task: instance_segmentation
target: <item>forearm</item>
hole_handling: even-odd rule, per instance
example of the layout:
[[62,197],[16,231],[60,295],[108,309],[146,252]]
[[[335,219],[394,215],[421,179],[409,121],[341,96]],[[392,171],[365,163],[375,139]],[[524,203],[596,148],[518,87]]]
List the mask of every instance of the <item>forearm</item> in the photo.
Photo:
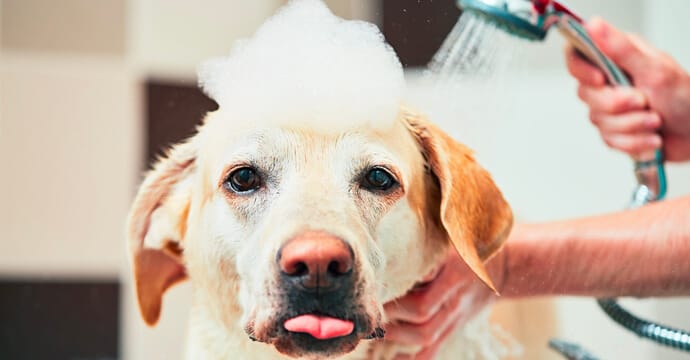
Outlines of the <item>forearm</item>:
[[507,297],[550,295],[577,295],[603,297],[614,296],[666,296],[690,294],[690,196],[680,199],[649,205],[635,210],[581,219],[533,225],[517,225],[501,254],[492,262],[504,264],[504,279],[501,294]]

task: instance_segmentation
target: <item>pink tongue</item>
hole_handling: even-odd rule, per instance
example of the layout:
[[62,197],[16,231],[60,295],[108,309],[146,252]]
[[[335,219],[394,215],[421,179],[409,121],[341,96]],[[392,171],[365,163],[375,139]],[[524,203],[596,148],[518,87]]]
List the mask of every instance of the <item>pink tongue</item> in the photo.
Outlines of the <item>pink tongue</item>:
[[354,326],[353,322],[335,318],[318,316],[309,314],[307,315],[301,315],[285,321],[284,326],[286,330],[293,332],[307,333],[318,339],[329,339],[348,335],[352,333]]

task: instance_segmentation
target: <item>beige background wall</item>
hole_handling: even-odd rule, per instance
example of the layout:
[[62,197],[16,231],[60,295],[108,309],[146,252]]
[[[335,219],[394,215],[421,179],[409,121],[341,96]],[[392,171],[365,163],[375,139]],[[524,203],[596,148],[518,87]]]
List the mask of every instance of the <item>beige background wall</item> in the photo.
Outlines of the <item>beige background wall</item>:
[[139,118],[135,108],[138,92],[122,61],[101,58],[87,60],[70,56],[35,56],[3,52],[0,67],[0,162],[3,166],[0,182],[1,213],[0,270],[3,274],[22,274],[118,276],[123,260],[123,221],[132,193],[132,185],[136,178],[140,144]]
[[[85,0],[0,0],[0,160],[3,165],[0,178],[0,274],[7,276],[76,276],[129,278],[124,246],[124,220],[141,171],[142,128],[141,83],[148,76],[192,80],[199,60],[228,53],[232,40],[250,34],[279,4],[280,0],[261,1],[105,0],[96,2]],[[553,33],[547,42],[527,50],[522,67],[506,75],[499,88],[485,88],[484,104],[459,120],[437,119],[445,128],[478,150],[480,159],[492,171],[521,218],[532,222],[618,210],[626,203],[633,182],[628,159],[605,148],[586,119],[586,109],[576,100],[573,81],[568,77],[562,63],[560,38]],[[684,36],[690,29],[684,15],[690,13],[690,4],[685,1],[618,0],[614,1],[572,0],[567,3],[587,16],[598,12],[626,29],[642,33],[690,68],[690,54]],[[639,341],[621,330],[602,315],[590,299],[560,299],[556,305],[559,336],[585,344],[605,359],[682,359],[680,355]],[[189,284],[177,287],[167,295],[160,325],[148,330],[139,319],[128,285],[123,296],[123,354],[126,359],[180,358],[189,298]],[[687,300],[633,302],[632,306],[648,316],[690,329]],[[377,19],[377,8],[366,0],[332,1],[337,11],[347,17]],[[671,196],[690,193],[690,168],[686,165],[670,167]],[[455,94],[447,100],[470,103],[472,94]],[[547,100],[535,109],[532,94]],[[28,14],[44,14],[48,20]]]

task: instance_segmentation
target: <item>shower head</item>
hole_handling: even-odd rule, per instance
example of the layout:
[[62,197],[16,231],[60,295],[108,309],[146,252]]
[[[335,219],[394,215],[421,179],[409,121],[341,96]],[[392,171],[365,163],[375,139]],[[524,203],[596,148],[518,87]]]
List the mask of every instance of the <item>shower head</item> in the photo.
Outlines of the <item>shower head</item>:
[[464,11],[477,15],[512,35],[529,40],[542,41],[545,37],[550,27],[558,22],[560,17],[564,15],[580,22],[580,18],[558,2],[550,0],[457,0],[457,5]]
[[630,86],[630,82],[623,72],[606,56],[598,48],[584,28],[582,19],[559,2],[552,0],[456,0],[459,7],[465,12],[473,15],[484,21],[492,24],[511,35],[519,38],[536,41],[544,40],[549,29],[555,26],[560,32],[579,52],[602,70],[611,84],[622,86]]
[[540,25],[533,14],[531,2],[522,0],[515,1],[459,0],[458,5],[464,12],[468,12],[476,15],[493,24],[512,35],[520,37],[529,40],[542,40],[546,37],[547,30]]

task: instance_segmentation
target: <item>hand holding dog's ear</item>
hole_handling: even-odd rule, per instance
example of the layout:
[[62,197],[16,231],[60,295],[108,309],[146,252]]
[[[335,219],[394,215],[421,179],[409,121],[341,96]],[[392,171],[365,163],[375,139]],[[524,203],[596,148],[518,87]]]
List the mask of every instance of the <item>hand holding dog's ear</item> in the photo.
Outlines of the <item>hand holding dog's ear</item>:
[[182,258],[181,240],[185,237],[187,217],[190,205],[189,183],[185,182],[194,168],[195,152],[191,143],[184,143],[174,148],[166,158],[160,161],[148,175],[140,188],[129,214],[128,228],[129,248],[132,261],[136,291],[141,314],[148,325],[154,325],[159,320],[163,293],[171,286],[187,277]]

